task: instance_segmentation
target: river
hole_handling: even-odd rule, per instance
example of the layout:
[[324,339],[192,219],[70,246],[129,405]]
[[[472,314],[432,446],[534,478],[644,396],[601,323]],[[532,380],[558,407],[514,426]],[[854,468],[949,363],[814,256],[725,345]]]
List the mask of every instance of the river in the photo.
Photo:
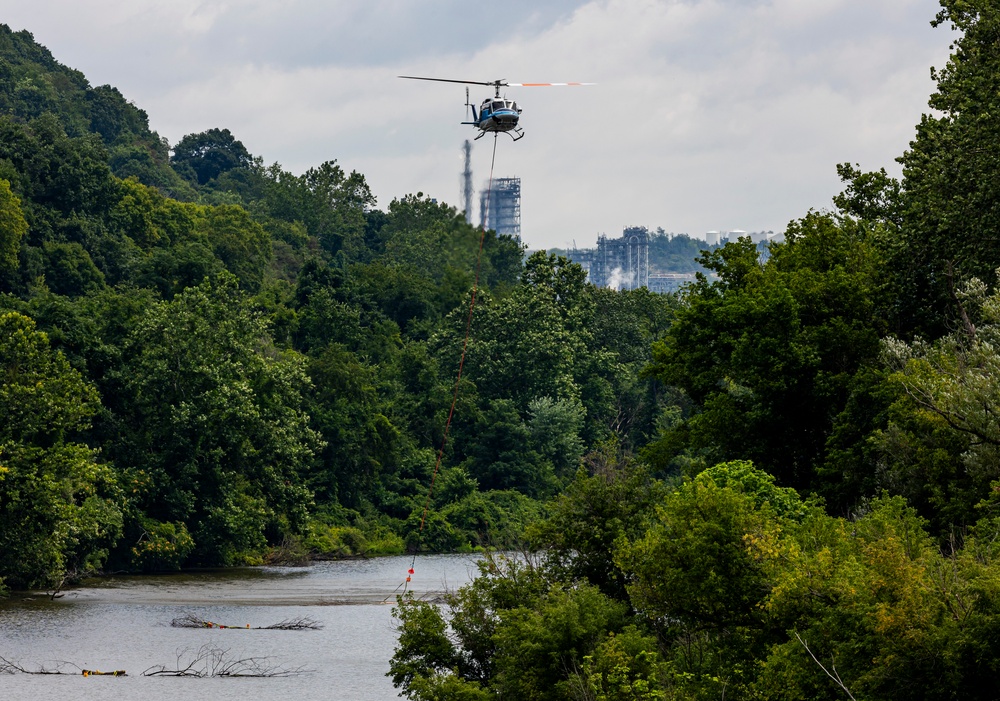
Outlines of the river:
[[[54,668],[62,662],[88,669],[128,671],[127,677],[0,674],[0,697],[3,701],[136,699],[148,701],[211,699],[215,701],[305,701],[316,699],[387,701],[398,697],[386,674],[397,636],[391,611],[395,591],[405,579],[411,556],[317,563],[307,567],[263,567],[157,576],[111,577],[94,579],[58,598],[16,596],[0,602],[0,655],[27,669]],[[255,657],[282,670],[302,670],[289,676],[264,678],[204,678],[144,677],[141,672],[155,666],[178,667],[178,657],[187,662],[205,644],[227,651],[229,659]],[[443,555],[417,557],[410,589],[419,597],[430,597],[468,582],[476,574],[475,555]],[[169,622],[187,614],[209,621],[236,626],[265,626],[305,616],[323,625],[320,630],[270,630],[175,628]]]

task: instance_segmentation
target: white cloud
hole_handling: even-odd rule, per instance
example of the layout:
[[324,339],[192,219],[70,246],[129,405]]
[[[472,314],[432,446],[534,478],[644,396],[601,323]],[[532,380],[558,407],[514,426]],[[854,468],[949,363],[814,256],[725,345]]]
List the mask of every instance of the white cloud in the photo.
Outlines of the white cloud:
[[[233,0],[228,2],[85,0],[69,4],[39,0],[5,13],[13,29],[28,28],[62,62],[84,71],[93,84],[112,83],[149,113],[152,126],[170,140],[212,127],[228,127],[254,154],[298,172],[331,158],[366,175],[384,208],[396,196],[420,190],[447,202],[459,202],[460,143],[475,132],[458,124],[465,114],[463,86],[397,80],[398,73],[515,82],[581,80],[600,83],[592,88],[508,89],[524,108],[525,139],[513,145],[504,135],[497,144],[496,175],[522,177],[522,223],[531,246],[591,245],[598,233],[617,234],[622,226],[638,224],[697,234],[710,229],[779,229],[812,207],[826,207],[838,189],[834,166],[841,161],[858,161],[864,168],[893,167],[893,159],[905,149],[931,89],[928,66],[944,64],[951,37],[946,28],[929,28],[937,7],[933,0],[571,0],[542,4],[513,0],[502,7],[449,0],[348,2]],[[476,141],[473,165],[477,187],[488,175],[493,139]],[[472,87],[476,104],[490,89]]]

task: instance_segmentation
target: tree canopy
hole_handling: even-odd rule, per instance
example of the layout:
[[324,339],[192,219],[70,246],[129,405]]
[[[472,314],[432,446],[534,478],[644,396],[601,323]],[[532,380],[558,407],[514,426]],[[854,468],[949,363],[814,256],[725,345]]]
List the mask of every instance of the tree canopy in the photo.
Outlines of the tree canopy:
[[[147,115],[112,86],[91,87],[83,75],[61,65],[27,33],[0,33],[0,67],[6,75],[0,107],[0,310],[23,317],[95,394],[88,418],[59,441],[33,434],[17,438],[23,450],[70,450],[77,471],[94,464],[93,493],[110,502],[100,534],[77,552],[55,535],[69,531],[74,512],[46,507],[53,524],[44,574],[24,575],[9,560],[0,573],[13,586],[56,579],[57,569],[76,576],[103,566],[133,571],[258,562],[282,552],[293,557],[470,548],[518,539],[548,499],[570,482],[587,451],[608,438],[636,448],[653,434],[660,398],[653,380],[638,377],[652,342],[668,325],[676,300],[644,293],[609,294],[588,285],[579,266],[541,252],[527,259],[520,241],[471,227],[455,208],[419,193],[402,195],[380,210],[364,176],[329,160],[296,175],[260,160],[227,128],[186,135],[173,147],[148,129]],[[431,472],[444,437],[476,274],[477,302],[463,378],[436,489],[431,493]]]

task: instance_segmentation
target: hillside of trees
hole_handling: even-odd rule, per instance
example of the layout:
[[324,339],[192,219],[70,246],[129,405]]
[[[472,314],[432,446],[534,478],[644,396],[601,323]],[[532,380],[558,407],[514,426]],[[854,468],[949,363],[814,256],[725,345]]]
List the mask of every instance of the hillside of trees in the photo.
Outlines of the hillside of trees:
[[453,394],[481,236],[453,209],[416,193],[377,207],[363,175],[326,161],[298,176],[253,156],[229,130],[217,127],[170,145],[149,129],[147,115],[110,86],[91,87],[82,74],[60,64],[30,34],[0,28],[0,450],[0,577],[7,588],[52,587],[99,570],[142,571],[419,550],[449,551],[510,542],[573,477],[581,456],[606,440],[636,450],[654,434],[661,388],[639,372],[651,360],[651,344],[668,325],[676,300],[644,292],[620,294],[587,286],[580,268],[543,252],[527,258],[516,240],[485,233],[474,327],[456,408],[424,529],[421,521]]

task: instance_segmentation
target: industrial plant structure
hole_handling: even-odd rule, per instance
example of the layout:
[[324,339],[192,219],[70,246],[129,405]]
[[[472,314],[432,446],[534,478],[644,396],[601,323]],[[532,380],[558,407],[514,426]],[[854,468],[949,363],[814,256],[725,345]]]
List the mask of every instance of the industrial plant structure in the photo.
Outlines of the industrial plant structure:
[[498,178],[493,180],[492,186],[484,189],[480,196],[480,203],[481,225],[486,228],[494,230],[499,234],[507,234],[520,241],[521,229],[521,214],[520,203],[521,187],[519,178]]
[[469,140],[465,140],[463,145],[464,168],[461,177],[462,189],[461,193],[465,216],[467,223],[472,224],[472,212],[473,190],[472,184],[471,153],[472,144]]
[[[582,267],[587,273],[589,282],[600,287],[608,287],[619,290],[633,290],[643,286],[656,293],[673,293],[696,281],[701,266],[695,263],[695,256],[686,264],[682,263],[677,270],[662,266],[671,264],[669,258],[665,259],[661,237],[667,236],[661,229],[655,234],[651,234],[646,227],[626,227],[621,237],[612,239],[603,234],[598,237],[596,249],[578,249],[574,247],[565,253],[568,258]],[[783,237],[773,235],[771,231],[751,232],[740,230],[712,231],[706,233],[706,245],[711,248],[746,237],[760,248],[762,256],[767,254],[767,242],[780,241]],[[653,265],[650,264],[650,252],[653,248]],[[702,270],[709,278],[714,277],[712,273]]]
[[677,292],[685,285],[691,284],[695,282],[697,277],[695,273],[689,273],[669,272],[667,273],[651,273],[648,279],[647,286],[650,291],[663,294]]
[[576,251],[572,253],[572,260],[581,265],[588,274],[588,281],[600,287],[611,287],[615,289],[630,290],[648,286],[649,276],[649,231],[644,227],[626,227],[621,238],[611,239],[602,234],[598,238],[596,249]]

